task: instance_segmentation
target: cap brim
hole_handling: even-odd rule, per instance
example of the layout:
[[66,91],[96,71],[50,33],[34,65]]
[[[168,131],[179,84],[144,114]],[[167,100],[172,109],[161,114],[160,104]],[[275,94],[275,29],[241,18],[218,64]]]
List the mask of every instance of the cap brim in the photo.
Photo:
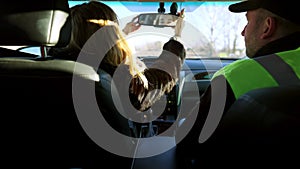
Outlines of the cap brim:
[[229,11],[238,13],[239,12],[245,12],[251,10],[253,10],[259,8],[259,7],[258,3],[256,3],[252,1],[242,1],[244,2],[234,3],[236,4],[231,4],[229,7]]

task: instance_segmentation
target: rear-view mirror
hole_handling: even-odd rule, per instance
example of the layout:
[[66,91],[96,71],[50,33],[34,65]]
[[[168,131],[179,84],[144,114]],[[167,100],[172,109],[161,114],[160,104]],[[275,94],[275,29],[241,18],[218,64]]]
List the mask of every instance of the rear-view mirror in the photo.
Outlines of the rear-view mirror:
[[175,27],[176,23],[178,17],[174,15],[161,13],[143,13],[145,14],[140,14],[138,17],[138,23],[141,25],[145,25],[159,27]]

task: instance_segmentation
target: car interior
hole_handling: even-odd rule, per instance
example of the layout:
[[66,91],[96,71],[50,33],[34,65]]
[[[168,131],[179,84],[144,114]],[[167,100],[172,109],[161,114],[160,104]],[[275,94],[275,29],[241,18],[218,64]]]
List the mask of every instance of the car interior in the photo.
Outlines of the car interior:
[[[88,157],[92,152],[102,152],[101,148],[96,146],[88,137],[81,127],[77,119],[72,100],[72,79],[74,75],[92,85],[99,80],[97,73],[89,66],[68,61],[60,60],[53,60],[44,55],[38,56],[11,50],[1,50],[1,71],[2,91],[1,104],[3,107],[3,120],[1,124],[2,128],[3,138],[2,154],[6,156],[4,159],[5,163],[13,168],[23,166],[38,168],[49,167],[51,166],[56,167],[69,167],[81,165],[81,161],[88,160],[86,164],[93,160]],[[67,1],[48,0],[39,2],[33,1],[6,2],[1,5],[1,45],[31,45],[40,46],[43,51],[46,46],[61,45],[66,45],[70,38],[70,30],[68,22],[69,7]],[[62,37],[63,29],[69,29]],[[75,65],[79,70],[74,72]],[[30,4],[37,4],[33,6]]]
[[[215,57],[187,58],[180,72],[180,79],[171,92],[165,95],[166,105],[163,113],[151,123],[156,132],[155,136],[148,138],[142,138],[144,133],[149,129],[149,124],[140,127],[140,138],[119,137],[120,133],[129,136],[132,130],[124,116],[120,115],[113,97],[118,95],[113,87],[108,90],[103,86],[114,86],[106,83],[105,79],[110,77],[99,76],[98,72],[91,66],[71,60],[57,59],[47,54],[47,47],[62,47],[67,45],[71,37],[70,6],[88,1],[62,0],[24,1],[18,0],[1,2],[0,19],[0,76],[2,117],[1,130],[1,143],[2,165],[11,168],[23,167],[34,168],[110,168],[151,169],[155,168],[174,169],[187,169],[216,166],[221,164],[231,167],[258,166],[262,163],[267,166],[275,166],[279,164],[297,164],[300,136],[300,119],[299,112],[300,84],[292,86],[275,87],[250,91],[239,98],[228,111],[224,113],[220,122],[212,136],[204,143],[191,148],[200,154],[177,151],[175,134],[185,116],[185,111],[199,102],[200,97],[210,83],[210,79],[217,70],[237,60],[246,58],[229,57],[220,59]],[[103,117],[119,135],[110,137],[109,131],[104,129],[106,124],[99,123],[98,119]],[[165,39],[170,39],[164,35],[149,31],[145,34],[138,32],[129,37],[129,42],[140,36],[147,35],[152,33]],[[144,20],[145,28],[153,27],[160,30],[167,29],[172,29],[173,25],[151,25]],[[151,53],[150,57],[140,57],[149,66],[156,60]],[[147,1],[124,1],[124,4],[136,3],[147,6]],[[204,53],[215,53],[210,45],[204,43],[208,51],[198,50]],[[109,151],[111,147],[122,149],[124,155]],[[157,2],[154,10],[160,9],[162,2]],[[38,54],[26,51],[33,48],[38,50]],[[175,133],[169,135],[163,133],[169,129]],[[152,11],[150,15],[143,16],[140,20],[153,15],[156,11]],[[88,102],[90,96],[95,96],[94,102]],[[186,27],[190,27],[192,32],[194,27],[186,23]],[[189,46],[188,39],[181,39]],[[190,148],[188,143],[179,145]],[[100,109],[102,116],[96,114]],[[114,2],[108,1],[102,1],[109,4]],[[197,3],[193,1],[187,1],[186,3]],[[10,47],[18,47],[16,51]],[[115,138],[117,142],[107,138]],[[146,14],[150,12],[138,11]],[[100,141],[104,146],[99,146]],[[178,4],[184,3],[179,0]]]

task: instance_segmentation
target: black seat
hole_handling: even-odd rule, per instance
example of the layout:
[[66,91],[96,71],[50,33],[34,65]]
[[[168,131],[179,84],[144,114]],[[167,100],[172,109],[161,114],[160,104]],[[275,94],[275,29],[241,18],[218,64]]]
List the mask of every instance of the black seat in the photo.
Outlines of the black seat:
[[299,84],[294,86],[284,86],[267,88],[254,90],[240,97],[232,106],[226,114],[225,114],[218,127],[217,132],[222,133],[223,142],[236,144],[240,142],[242,143],[255,144],[290,144],[294,143],[298,144],[300,140],[300,88]]
[[[71,61],[50,59],[44,58],[43,60],[25,59],[23,57],[28,58],[28,54],[16,51],[8,52],[6,48],[2,54],[0,49],[0,84],[1,94],[0,98],[1,112],[1,146],[2,164],[11,168],[85,168],[100,168],[108,165],[113,168],[122,164],[126,168],[130,168],[131,164],[131,159],[119,156],[109,152],[97,145],[95,141],[91,139],[83,127],[77,112],[78,106],[85,105],[90,106],[88,101],[80,104],[74,104],[74,92],[78,94],[74,79],[85,84],[86,87],[98,90],[99,77],[96,71],[91,67],[87,65]],[[69,8],[67,0],[49,0],[37,1],[33,0],[27,1],[18,0],[1,2],[0,9],[0,46],[4,45],[53,46],[63,46],[69,43],[70,31],[68,16]],[[99,133],[99,137],[105,137],[105,133]],[[94,92],[101,102],[101,96]],[[121,146],[128,147],[125,141]],[[39,57],[32,54],[32,58]],[[81,93],[83,98],[86,93]],[[90,113],[88,110],[84,113]]]
[[[204,143],[194,147],[197,155],[193,158],[197,160],[197,167],[202,166],[212,166],[215,161],[231,167],[244,165],[251,166],[270,166],[274,167],[279,165],[292,166],[298,165],[298,156],[294,155],[299,152],[300,148],[300,99],[300,85],[291,85],[289,86],[283,86],[258,89],[249,92],[240,97],[230,108],[223,116],[218,126],[210,138]],[[193,157],[189,157],[190,161]]]
[[[187,142],[180,144],[178,155],[181,160],[179,163],[182,168],[206,168],[217,167],[221,164],[223,166],[240,168],[245,166],[252,167],[262,166],[271,167],[277,167],[281,165],[288,166],[299,166],[297,153],[300,149],[300,97],[300,85],[291,85],[289,86],[283,86],[266,88],[253,90],[243,95],[230,107],[228,111],[223,114],[222,118],[213,134],[204,143],[194,144]],[[198,140],[199,135],[192,139]]]
[[[209,161],[214,158],[219,160],[219,162],[223,162],[230,166],[239,166],[244,164],[248,164],[252,166],[277,166],[281,165],[290,166],[298,166],[299,168],[298,157],[294,155],[300,151],[300,105],[300,85],[292,85],[290,86],[283,86],[258,89],[249,92],[240,97],[223,116],[217,128],[211,137],[201,146],[206,146],[205,150],[210,150],[209,156],[205,157],[205,160]],[[214,155],[218,153],[218,157]]]
[[[115,101],[114,103],[113,98],[114,97],[116,98],[114,99],[119,99],[118,93],[116,87],[113,82],[112,78],[108,73],[101,69],[99,69],[98,72],[100,79],[100,83],[98,87],[97,86],[96,91],[98,93],[96,96],[100,103],[99,104],[100,109],[105,119],[110,125],[115,130],[125,135],[130,137],[134,137],[132,129],[129,122],[127,118],[125,117],[120,113],[119,112],[118,108],[123,108],[121,100]],[[116,104],[120,104],[117,107]],[[124,112],[126,112],[123,110],[119,110]],[[112,113],[112,112],[116,112],[117,113]]]

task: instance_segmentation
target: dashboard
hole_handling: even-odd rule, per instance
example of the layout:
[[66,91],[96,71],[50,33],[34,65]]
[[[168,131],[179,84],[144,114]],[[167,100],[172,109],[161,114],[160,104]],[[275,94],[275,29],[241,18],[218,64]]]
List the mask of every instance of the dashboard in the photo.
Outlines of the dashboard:
[[[184,113],[185,108],[181,107],[183,101],[188,103],[188,105],[192,106],[196,104],[200,99],[200,95],[204,93],[205,89],[207,88],[210,83],[210,80],[214,73],[223,67],[237,60],[238,59],[210,58],[205,58],[201,59],[186,59],[180,72],[180,77],[177,83],[174,87],[171,92],[166,94],[164,98],[157,102],[166,102],[166,106],[164,110],[159,117],[159,118],[154,121],[153,122],[158,131],[158,134],[164,131],[170,127],[175,121],[180,113]],[[157,59],[153,58],[144,58],[143,60],[147,66],[151,65]]]

